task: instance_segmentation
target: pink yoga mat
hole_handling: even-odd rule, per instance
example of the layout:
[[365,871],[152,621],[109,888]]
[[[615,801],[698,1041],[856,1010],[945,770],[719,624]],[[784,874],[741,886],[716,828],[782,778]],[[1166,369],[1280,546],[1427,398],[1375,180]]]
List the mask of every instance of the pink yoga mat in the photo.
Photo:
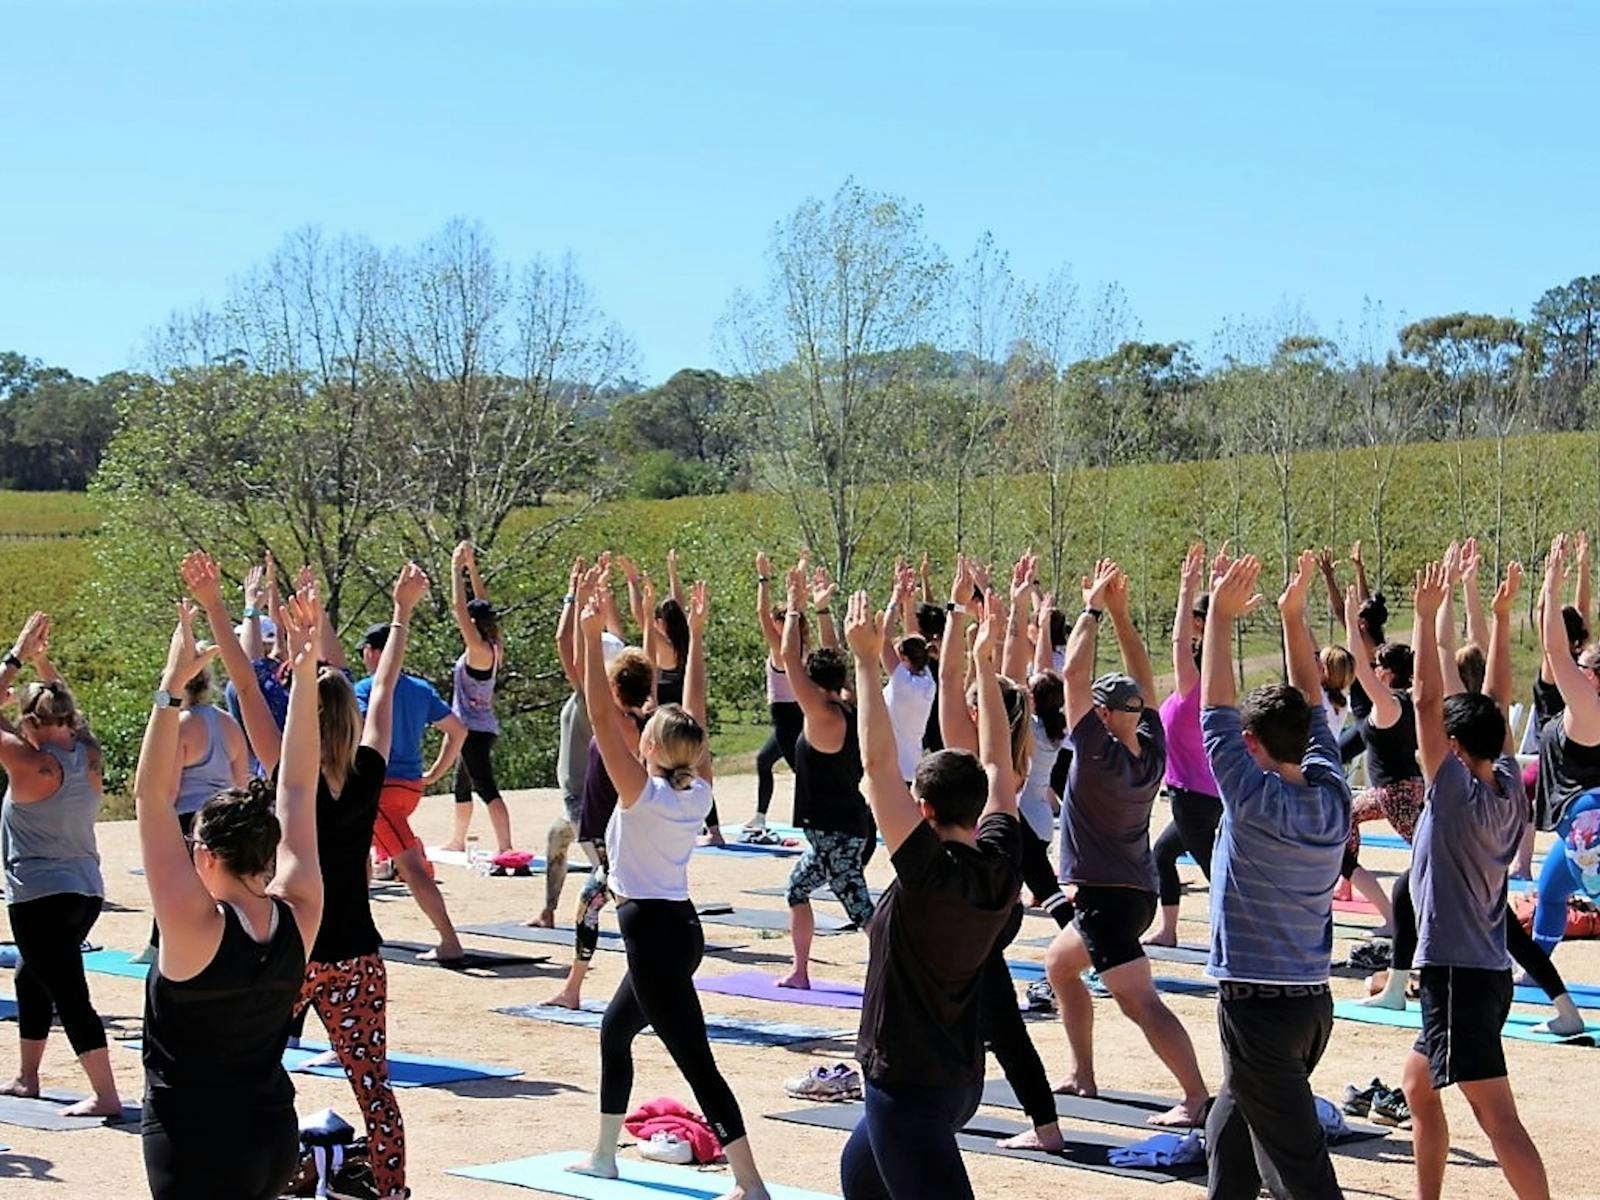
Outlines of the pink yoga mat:
[[705,976],[695,979],[698,991],[768,1001],[834,1008],[860,1009],[862,1005],[862,987],[856,984],[824,981],[813,978],[811,988],[807,990],[778,987],[777,976],[751,971],[723,975]]
[[1379,915],[1377,908],[1369,902],[1363,899],[1340,900],[1336,899],[1332,903],[1333,911],[1356,914],[1373,915]]

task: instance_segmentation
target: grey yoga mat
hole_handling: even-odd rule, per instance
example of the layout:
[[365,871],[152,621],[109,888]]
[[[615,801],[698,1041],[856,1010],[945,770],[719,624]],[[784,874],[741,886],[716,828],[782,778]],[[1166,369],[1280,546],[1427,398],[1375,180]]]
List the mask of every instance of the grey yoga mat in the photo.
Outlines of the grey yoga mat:
[[[1093,1131],[1064,1130],[1065,1150],[1058,1154],[1037,1151],[1002,1149],[995,1142],[1024,1131],[1025,1126],[978,1115],[956,1136],[959,1146],[964,1152],[993,1155],[1057,1166],[1077,1167],[1100,1173],[1153,1183],[1163,1183],[1199,1177],[1205,1173],[1205,1163],[1187,1164],[1170,1167],[1117,1167],[1107,1160],[1108,1151],[1144,1140]],[[851,1132],[863,1114],[864,1104],[819,1104],[813,1107],[766,1115],[769,1119],[816,1127]]]
[[[787,1046],[805,1043],[852,1040],[857,1036],[853,1030],[834,1030],[797,1024],[708,1014],[706,1020],[708,1039],[713,1042],[760,1047]],[[604,1006],[588,1005],[578,1010],[535,1004],[493,1009],[501,1014],[578,1027],[599,1029],[604,1013]]]
[[385,941],[379,951],[386,962],[438,968],[456,971],[491,970],[502,967],[534,965],[548,961],[548,955],[530,956],[467,949],[461,959],[444,962],[418,959],[418,954],[433,947],[422,943]]
[[[789,913],[783,910],[746,908],[735,908],[730,913],[702,914],[701,922],[744,928],[787,932],[789,928]],[[848,922],[826,914],[816,913],[814,917],[816,935],[821,936],[852,931],[855,927]]]
[[0,1095],[0,1123],[26,1128],[47,1131],[69,1131],[121,1126],[135,1132],[139,1131],[142,1111],[138,1106],[125,1105],[119,1118],[85,1117],[69,1117],[63,1114],[65,1107],[84,1098],[79,1094],[46,1088],[36,1100]]
[[[570,927],[547,928],[527,926],[517,922],[499,922],[473,925],[458,926],[459,933],[498,938],[528,943],[560,946],[570,951],[574,944],[574,930]],[[599,946],[619,953],[624,949],[620,933],[602,929],[599,933]],[[707,943],[704,950],[708,953],[726,952],[729,947]]]

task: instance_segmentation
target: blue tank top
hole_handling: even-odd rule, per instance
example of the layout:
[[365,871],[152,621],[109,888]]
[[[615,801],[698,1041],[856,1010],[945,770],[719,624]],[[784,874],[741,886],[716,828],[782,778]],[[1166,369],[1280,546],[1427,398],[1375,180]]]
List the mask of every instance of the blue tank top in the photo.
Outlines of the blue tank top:
[[466,726],[469,731],[498,733],[500,728],[493,706],[499,661],[499,648],[495,646],[495,664],[487,681],[475,678],[468,671],[466,654],[462,654],[456,661],[453,672],[452,711]]
[[59,764],[63,780],[54,795],[32,804],[18,804],[9,785],[0,808],[0,855],[3,859],[7,903],[16,904],[55,895],[105,895],[94,829],[102,798],[89,772],[89,747],[80,741],[68,750],[51,745],[43,747]]
[[219,711],[212,705],[200,705],[190,710],[203,722],[206,737],[205,752],[199,761],[182,769],[176,810],[179,815],[191,814],[199,811],[210,798],[233,787],[232,768],[223,739]]

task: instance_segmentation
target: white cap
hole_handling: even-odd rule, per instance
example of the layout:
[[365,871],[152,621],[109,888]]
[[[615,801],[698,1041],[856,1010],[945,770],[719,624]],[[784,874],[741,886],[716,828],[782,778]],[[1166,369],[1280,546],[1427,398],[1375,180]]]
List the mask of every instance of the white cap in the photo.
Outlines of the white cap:
[[[276,640],[277,630],[275,623],[269,618],[264,616],[259,618],[260,633],[264,640]],[[243,638],[246,628],[246,623],[240,623],[235,629],[236,636]]]

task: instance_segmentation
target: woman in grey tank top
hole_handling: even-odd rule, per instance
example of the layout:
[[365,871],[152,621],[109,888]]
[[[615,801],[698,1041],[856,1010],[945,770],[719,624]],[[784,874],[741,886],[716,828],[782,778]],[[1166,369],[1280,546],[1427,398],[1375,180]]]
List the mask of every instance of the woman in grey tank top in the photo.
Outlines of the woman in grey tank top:
[[89,995],[80,946],[100,915],[104,893],[94,827],[101,803],[101,755],[69,692],[47,661],[49,618],[35,612],[0,667],[0,694],[12,684],[24,662],[32,662],[40,679],[23,690],[19,721],[14,727],[0,715],[0,762],[10,778],[0,809],[0,856],[3,860],[9,920],[20,958],[15,974],[21,1059],[17,1074],[0,1092],[14,1096],[37,1097],[40,1069],[53,1017],[58,1017],[93,1089],[93,1095],[63,1110],[70,1115],[116,1116],[122,1112],[102,1022]]
[[453,836],[445,848],[464,849],[471,820],[474,790],[487,807],[499,854],[513,849],[509,814],[494,776],[492,752],[500,727],[493,707],[498,673],[503,655],[497,616],[487,594],[470,541],[463,541],[455,548],[452,565],[452,595],[454,616],[465,646],[453,669],[452,710],[468,728],[458,764],[454,792],[456,803]]

